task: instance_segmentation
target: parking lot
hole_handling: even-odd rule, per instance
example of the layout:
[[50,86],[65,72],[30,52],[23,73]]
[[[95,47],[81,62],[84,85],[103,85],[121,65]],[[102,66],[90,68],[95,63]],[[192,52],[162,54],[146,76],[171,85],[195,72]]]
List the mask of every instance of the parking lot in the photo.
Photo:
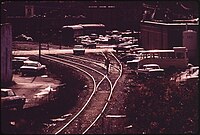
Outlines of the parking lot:
[[47,75],[37,76],[26,76],[22,77],[21,75],[17,74],[13,74],[13,81],[16,83],[11,87],[10,87],[16,94],[22,96],[23,94],[26,98],[26,102],[24,106],[24,108],[27,108],[37,106],[40,104],[42,104],[48,101],[51,95],[50,96],[50,92],[54,92],[56,91],[56,87],[59,86],[60,82],[60,81]]

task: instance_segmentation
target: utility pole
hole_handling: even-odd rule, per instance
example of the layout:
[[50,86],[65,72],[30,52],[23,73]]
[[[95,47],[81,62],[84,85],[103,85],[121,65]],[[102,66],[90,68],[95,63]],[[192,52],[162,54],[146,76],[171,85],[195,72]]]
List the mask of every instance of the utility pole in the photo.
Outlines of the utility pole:
[[41,42],[39,40],[39,60],[41,63]]
[[63,31],[59,30],[60,41],[60,45],[59,49],[61,49],[62,41],[62,32]]
[[42,16],[40,16],[39,19],[39,32],[38,36],[39,42],[39,62],[41,62],[41,41],[42,37],[41,39],[42,31],[42,27],[41,29],[42,21]]

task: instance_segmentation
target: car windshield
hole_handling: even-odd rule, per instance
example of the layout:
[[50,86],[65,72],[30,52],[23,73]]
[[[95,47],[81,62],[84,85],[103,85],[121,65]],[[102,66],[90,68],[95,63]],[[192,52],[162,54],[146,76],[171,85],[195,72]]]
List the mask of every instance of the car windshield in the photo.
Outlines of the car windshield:
[[198,76],[199,76],[199,69],[197,70],[193,73],[193,75]]
[[159,66],[147,66],[144,68],[149,69],[159,69]]
[[1,91],[1,97],[14,96],[15,96],[14,92],[10,90],[8,91]]
[[14,60],[28,60],[28,57],[14,57]]
[[83,46],[81,45],[75,45],[74,48],[83,48]]
[[24,63],[24,66],[29,66],[38,67],[38,64],[36,63]]

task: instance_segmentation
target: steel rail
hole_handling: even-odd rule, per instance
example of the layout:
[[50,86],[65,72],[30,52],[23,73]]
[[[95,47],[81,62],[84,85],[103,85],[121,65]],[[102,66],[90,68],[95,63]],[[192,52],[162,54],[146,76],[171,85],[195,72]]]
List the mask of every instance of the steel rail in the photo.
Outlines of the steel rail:
[[93,59],[80,56],[75,55],[77,56],[71,55],[61,54],[68,57],[72,57],[76,59],[80,59],[88,61],[86,60],[88,60],[94,63],[98,63],[101,62],[104,63],[101,61],[95,60]]
[[115,56],[111,51],[112,56],[116,59],[120,66],[120,73],[113,86],[111,89],[111,93],[110,93],[107,101],[104,107],[101,112],[92,123],[82,134],[84,134],[89,131],[89,130],[97,121],[103,114],[106,108],[109,103],[114,89],[116,85],[122,74],[122,65],[119,60],[115,57]]
[[[106,80],[108,80],[112,90],[112,83],[107,76],[103,74],[104,76],[101,80],[96,86],[96,87],[93,91],[93,92],[85,104],[77,114],[60,129],[54,134],[59,134],[61,132],[71,123],[77,118],[89,103],[92,98],[94,94],[97,90],[102,81],[106,78],[108,79]],[[60,61],[70,62],[67,60],[64,60],[60,58],[55,57],[57,58],[54,57],[56,56],[49,56],[45,55],[47,57],[51,57],[51,59],[55,59],[53,60],[64,64],[65,64],[69,65],[82,71],[89,75],[89,73],[80,68],[78,68],[75,66],[68,63],[64,63]],[[72,63],[83,66],[83,67],[87,67],[88,69],[88,66],[83,65],[78,63],[75,63],[70,61]],[[94,69],[89,67],[89,68],[90,69],[95,71],[102,75],[102,73]],[[94,80],[95,82],[94,77],[90,76],[93,78],[93,82]],[[44,59],[44,55],[42,56]],[[58,60],[55,60],[56,59]]]
[[62,56],[68,58],[77,59],[83,61],[92,63],[100,67],[103,67],[102,64],[104,65],[104,63],[100,61],[96,61],[95,59],[95,61],[91,59],[82,57],[78,56],[80,57],[69,56],[71,55],[65,55],[61,54],[60,56]]

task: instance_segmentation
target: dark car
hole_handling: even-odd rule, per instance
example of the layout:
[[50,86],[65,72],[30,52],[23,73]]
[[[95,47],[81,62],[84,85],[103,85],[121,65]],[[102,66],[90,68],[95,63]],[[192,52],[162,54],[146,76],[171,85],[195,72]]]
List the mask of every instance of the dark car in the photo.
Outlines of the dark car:
[[87,48],[95,49],[96,47],[96,43],[91,43],[93,42],[84,44],[84,47]]
[[130,47],[129,46],[117,45],[114,47],[112,48],[117,52],[121,51],[124,52],[131,50],[130,49]]
[[121,61],[125,63],[128,61],[130,61],[135,59],[139,56],[136,54],[128,54],[126,55],[121,57],[120,60]]
[[82,44],[84,48],[94,48],[92,49],[96,48],[96,42],[94,40],[86,39],[87,40],[82,40],[81,43]]
[[130,50],[135,48],[139,46],[134,44],[133,44],[130,42],[123,42],[125,43],[121,43],[117,45],[114,47],[112,48],[115,50],[117,51],[115,52],[122,51],[123,52],[130,51]]
[[21,66],[23,66],[24,62],[24,61],[29,60],[29,57],[14,57],[12,60],[12,69],[17,72],[18,72]]
[[26,60],[28,61],[24,61],[24,65],[20,67],[20,71],[23,77],[26,73],[26,75],[38,75],[43,74],[45,73],[47,68],[46,69],[46,65],[42,65],[40,62],[36,61]]
[[1,89],[1,110],[10,110],[15,109],[19,110],[24,108],[23,107],[25,104],[26,98],[23,96],[18,96],[14,93],[12,89]]

